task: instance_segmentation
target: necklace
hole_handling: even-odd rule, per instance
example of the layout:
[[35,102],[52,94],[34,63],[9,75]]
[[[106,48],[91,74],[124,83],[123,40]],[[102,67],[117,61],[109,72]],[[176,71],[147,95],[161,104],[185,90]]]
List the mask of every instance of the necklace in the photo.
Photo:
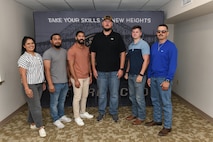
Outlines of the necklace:
[[163,43],[158,43],[158,51],[160,51],[160,50],[166,42],[166,41]]
[[163,48],[164,42],[163,44],[159,44],[158,42],[158,52],[161,48],[162,46]]

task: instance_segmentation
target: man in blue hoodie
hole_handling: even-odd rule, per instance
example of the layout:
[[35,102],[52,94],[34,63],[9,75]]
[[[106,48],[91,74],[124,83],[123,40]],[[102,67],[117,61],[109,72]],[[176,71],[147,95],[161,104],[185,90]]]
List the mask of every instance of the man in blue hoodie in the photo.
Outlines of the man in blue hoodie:
[[172,104],[171,99],[172,81],[176,70],[177,64],[177,49],[174,43],[167,39],[169,34],[168,30],[168,26],[164,24],[160,24],[162,25],[159,25],[157,31],[157,35],[158,41],[153,44],[151,48],[150,57],[150,62],[148,70],[148,78],[147,82],[148,84],[151,88],[151,98],[153,106],[153,120],[144,124],[148,126],[162,125],[162,112],[163,110],[164,125],[163,129],[157,134],[160,136],[164,136],[171,132],[172,128]]

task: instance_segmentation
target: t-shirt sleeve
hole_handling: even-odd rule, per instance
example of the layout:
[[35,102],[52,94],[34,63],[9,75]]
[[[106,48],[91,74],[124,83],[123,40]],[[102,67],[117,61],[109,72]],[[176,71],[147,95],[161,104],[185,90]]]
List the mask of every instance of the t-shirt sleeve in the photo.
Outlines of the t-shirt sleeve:
[[119,37],[119,44],[120,52],[125,52],[126,50],[126,48],[123,40],[120,34]]
[[74,58],[74,51],[73,53],[72,49],[69,49],[67,53],[67,60],[73,60]]
[[148,43],[146,42],[144,42],[144,43],[141,50],[143,56],[144,55],[150,55],[150,47]]
[[96,46],[98,36],[97,38],[97,34],[96,34],[93,39],[90,47],[90,52],[96,52],[96,48],[97,44]]
[[51,60],[51,55],[49,51],[48,50],[44,52],[43,56],[43,60]]
[[25,69],[28,69],[29,65],[29,62],[23,57],[25,56],[21,56],[18,61],[18,67],[21,67]]

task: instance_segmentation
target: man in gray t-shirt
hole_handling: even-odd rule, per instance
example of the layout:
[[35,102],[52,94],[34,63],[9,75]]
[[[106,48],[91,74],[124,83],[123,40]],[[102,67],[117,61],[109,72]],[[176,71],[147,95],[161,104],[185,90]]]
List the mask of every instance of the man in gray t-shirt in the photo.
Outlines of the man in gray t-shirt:
[[67,83],[68,81],[67,76],[67,72],[66,65],[67,67],[66,60],[66,55],[67,51],[65,49],[61,48],[57,49],[53,47],[51,48],[50,48],[45,52],[43,56],[43,60],[46,62],[45,60],[49,61],[50,63],[51,61],[50,66],[51,66],[50,69],[52,81],[54,83]]
[[65,49],[61,48],[62,40],[60,34],[56,33],[52,35],[51,36],[50,40],[52,47],[44,52],[43,57],[45,71],[46,79],[48,83],[48,87],[50,94],[50,110],[51,116],[53,120],[53,124],[57,126],[59,128],[63,128],[64,126],[62,122],[69,122],[72,120],[71,119],[65,116],[64,113],[64,105],[66,97],[68,90],[67,68],[67,62],[66,58],[67,52]]

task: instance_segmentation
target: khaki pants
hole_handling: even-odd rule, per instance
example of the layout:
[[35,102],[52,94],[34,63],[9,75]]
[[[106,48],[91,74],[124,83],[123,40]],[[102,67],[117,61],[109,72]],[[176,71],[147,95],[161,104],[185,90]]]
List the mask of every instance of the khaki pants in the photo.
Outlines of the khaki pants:
[[73,100],[73,108],[74,118],[76,118],[80,117],[79,114],[80,113],[85,113],[86,111],[86,107],[87,99],[89,91],[89,76],[88,78],[82,79],[78,79],[80,83],[80,87],[78,88],[75,87],[75,83],[73,78],[71,78],[71,83],[72,81],[74,95]]

